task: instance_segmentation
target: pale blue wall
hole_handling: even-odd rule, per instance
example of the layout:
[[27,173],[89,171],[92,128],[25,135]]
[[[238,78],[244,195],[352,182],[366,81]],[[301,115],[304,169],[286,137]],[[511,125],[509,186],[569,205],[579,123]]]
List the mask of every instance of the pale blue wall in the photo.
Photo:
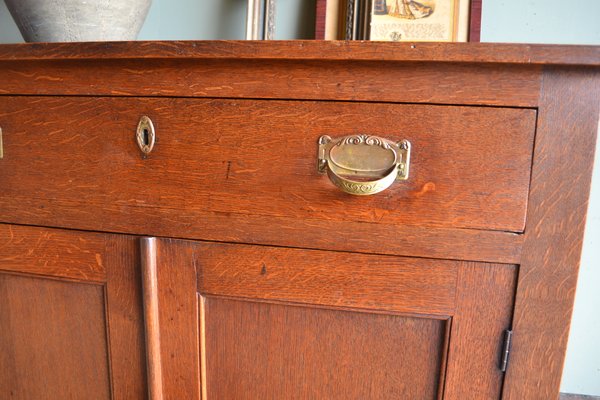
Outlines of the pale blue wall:
[[[563,43],[570,44],[600,44],[600,0],[583,0],[571,2],[560,0],[483,0],[482,41],[499,42]],[[563,391],[578,393],[600,395],[600,168],[597,162],[594,174],[590,206],[573,320],[562,386]],[[242,39],[245,31],[245,0],[155,0],[139,38],[145,40],[204,39]],[[310,38],[312,32],[314,18],[314,0],[277,0],[276,39]],[[22,42],[21,37],[5,7],[4,2],[0,2],[0,43]]]
[[[139,40],[187,40],[200,39],[204,40],[221,39],[244,39],[245,34],[246,0],[180,0],[176,1],[154,0],[146,22],[139,36]],[[312,38],[314,33],[312,25],[304,21],[314,21],[314,8],[315,0],[279,0],[276,4],[276,20],[275,39],[285,39]]]
[[245,0],[218,0],[214,1],[180,0],[176,1],[154,0],[145,24],[140,32],[139,39],[144,40],[169,40],[218,39],[243,39],[245,32]]
[[22,37],[19,31],[5,5],[4,1],[0,1],[0,43],[16,43],[23,42]]
[[600,0],[580,0],[576,1],[554,0],[483,0],[482,27],[482,41],[495,42],[559,43],[564,44],[600,44]]

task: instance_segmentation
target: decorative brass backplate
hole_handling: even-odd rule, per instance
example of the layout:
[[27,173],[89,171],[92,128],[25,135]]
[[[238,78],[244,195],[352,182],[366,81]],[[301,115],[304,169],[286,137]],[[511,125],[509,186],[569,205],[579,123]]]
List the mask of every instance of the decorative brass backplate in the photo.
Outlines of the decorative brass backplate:
[[396,142],[376,136],[372,136],[364,134],[360,134],[333,139],[328,136],[321,136],[319,140],[318,169],[319,173],[326,173],[332,182],[344,192],[355,195],[371,195],[382,191],[389,187],[395,180],[408,180],[411,143],[406,140]]
[[139,121],[137,126],[136,135],[136,140],[138,145],[144,156],[148,155],[152,150],[154,146],[155,142],[155,130],[152,122],[150,118],[146,116],[142,116]]

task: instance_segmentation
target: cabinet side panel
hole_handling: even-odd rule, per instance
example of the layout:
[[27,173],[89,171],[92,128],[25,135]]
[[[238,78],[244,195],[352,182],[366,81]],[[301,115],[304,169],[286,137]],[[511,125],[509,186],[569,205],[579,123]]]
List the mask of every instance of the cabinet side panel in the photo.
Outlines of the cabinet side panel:
[[600,104],[600,76],[592,70],[547,69],[544,74],[540,103],[538,128],[536,136],[529,205],[515,307],[513,347],[504,396],[505,399],[557,400],[576,286],[590,185]]
[[105,318],[105,305],[104,290],[102,286],[6,274],[0,275],[0,366],[0,399],[111,399],[110,391]]

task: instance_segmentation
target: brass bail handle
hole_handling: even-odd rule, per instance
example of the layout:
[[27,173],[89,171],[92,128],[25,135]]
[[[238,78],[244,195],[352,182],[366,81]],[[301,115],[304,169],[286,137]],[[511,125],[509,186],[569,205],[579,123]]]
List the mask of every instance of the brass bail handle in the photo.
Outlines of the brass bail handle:
[[409,141],[403,140],[397,142],[376,136],[360,134],[333,139],[327,135],[319,137],[318,164],[318,172],[327,174],[332,183],[344,192],[354,195],[370,195],[378,193],[386,189],[396,181],[408,179],[411,145]]

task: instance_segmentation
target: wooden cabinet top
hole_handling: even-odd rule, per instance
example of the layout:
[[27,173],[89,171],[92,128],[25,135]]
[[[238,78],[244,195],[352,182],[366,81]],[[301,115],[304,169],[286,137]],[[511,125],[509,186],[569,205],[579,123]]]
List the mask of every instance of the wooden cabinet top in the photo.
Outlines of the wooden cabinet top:
[[142,59],[150,58],[165,59],[229,59],[233,58],[246,59],[331,60],[390,61],[481,63],[504,63],[534,65],[573,65],[600,66],[600,46],[544,45],[519,44],[471,43],[403,43],[346,41],[156,41],[146,42],[57,43],[0,44],[0,61],[16,60],[55,59]]

